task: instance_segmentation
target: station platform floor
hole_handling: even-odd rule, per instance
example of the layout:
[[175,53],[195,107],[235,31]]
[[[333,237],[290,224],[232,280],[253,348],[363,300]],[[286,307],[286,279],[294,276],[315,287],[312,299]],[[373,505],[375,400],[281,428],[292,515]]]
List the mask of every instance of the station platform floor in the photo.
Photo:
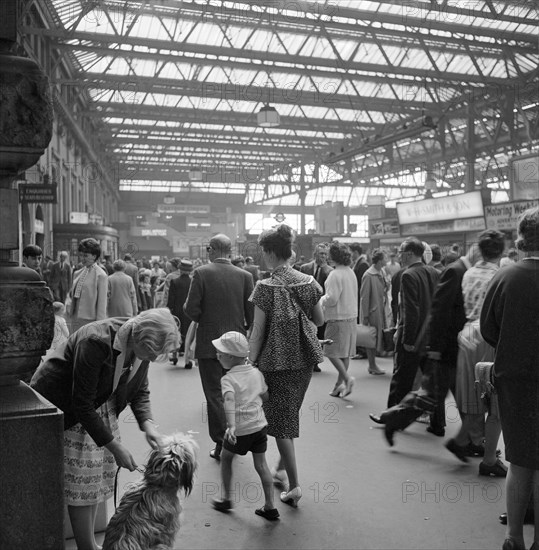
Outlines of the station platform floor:
[[[226,515],[212,509],[211,499],[220,495],[219,463],[209,456],[212,443],[208,436],[203,394],[197,367],[186,371],[181,357],[178,365],[156,363],[150,366],[150,384],[153,413],[162,433],[191,432],[200,445],[198,478],[192,494],[183,500],[182,523],[174,549],[286,549],[436,550],[490,550],[502,548],[505,527],[498,522],[498,515],[505,510],[505,479],[478,476],[479,457],[462,464],[442,444],[459,428],[458,414],[451,401],[447,401],[448,425],[444,439],[425,432],[426,424],[415,423],[404,432],[396,434],[396,445],[391,449],[384,439],[382,430],[369,419],[368,412],[381,412],[386,401],[392,366],[392,358],[379,359],[380,366],[388,371],[385,376],[368,375],[366,360],[351,360],[350,372],[357,379],[353,392],[346,400],[328,396],[336,379],[336,372],[327,359],[321,366],[322,372],[314,374],[303,405],[296,451],[303,496],[296,508],[280,503],[277,488],[274,496],[281,516],[279,521],[270,522],[254,514],[255,509],[263,505],[262,489],[249,455],[234,460],[234,510]],[[149,448],[128,409],[119,421],[123,442],[132,452],[139,465],[143,465]],[[119,491],[141,475],[121,470],[119,478]],[[274,440],[270,438],[267,456],[270,468],[278,457]],[[524,526],[528,547],[533,541],[532,526]],[[67,540],[66,550],[77,548],[73,540]],[[110,499],[107,513],[112,514],[113,503]]]

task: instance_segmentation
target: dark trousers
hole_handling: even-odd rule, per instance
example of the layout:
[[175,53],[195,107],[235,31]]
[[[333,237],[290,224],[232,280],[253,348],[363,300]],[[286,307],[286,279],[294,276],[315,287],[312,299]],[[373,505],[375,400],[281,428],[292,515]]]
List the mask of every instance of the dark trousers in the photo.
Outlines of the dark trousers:
[[396,344],[394,359],[394,370],[390,385],[388,400],[388,408],[398,404],[412,390],[417,371],[420,366],[421,358],[420,354],[413,352],[407,352],[404,348],[400,337]]
[[438,367],[435,372],[436,399],[437,403],[435,410],[432,416],[430,425],[434,429],[443,429],[446,425],[446,419],[445,400],[449,390],[455,397],[456,393],[456,368],[458,352],[458,346],[452,346],[442,357]]
[[226,421],[221,390],[221,379],[225,372],[218,360],[211,358],[198,358],[198,365],[203,389],[206,399],[209,434],[211,439],[215,442],[218,447],[221,447],[226,429]]

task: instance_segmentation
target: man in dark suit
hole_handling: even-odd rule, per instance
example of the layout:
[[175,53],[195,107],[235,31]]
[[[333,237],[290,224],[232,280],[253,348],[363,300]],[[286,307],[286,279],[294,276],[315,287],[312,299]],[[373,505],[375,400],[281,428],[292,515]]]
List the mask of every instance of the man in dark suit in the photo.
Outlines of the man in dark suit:
[[[362,277],[369,267],[366,257],[363,253],[363,247],[358,243],[356,242],[349,245],[352,256],[352,268],[356,277],[358,289],[358,315],[357,322],[359,323],[359,318]],[[353,359],[363,359],[367,358],[367,354],[365,348],[356,348],[357,354]]]
[[[303,273],[313,276],[325,292],[325,282],[330,272],[334,269],[328,265],[329,246],[325,243],[320,243],[315,248],[312,261],[301,265],[300,270]],[[319,340],[323,340],[324,338],[326,323],[325,323],[317,328],[317,335]],[[321,372],[320,366],[316,365],[313,370],[316,372]]]
[[61,251],[59,257],[59,261],[53,264],[50,273],[50,287],[53,293],[55,300],[64,303],[67,295],[71,289],[72,283],[72,269],[68,260],[69,256],[67,251]]
[[300,270],[303,273],[313,276],[317,282],[321,285],[322,289],[324,289],[324,284],[329,274],[334,269],[328,265],[328,255],[329,253],[327,244],[321,243],[316,246],[312,261],[301,265]]
[[402,272],[398,321],[396,335],[395,358],[395,370],[391,381],[388,399],[388,408],[398,404],[412,389],[414,381],[426,343],[426,322],[430,311],[432,300],[439,274],[435,269],[423,263],[422,258],[425,248],[421,241],[414,237],[408,237],[401,245],[399,251],[401,263],[406,269]]
[[260,275],[259,266],[254,264],[254,259],[250,256],[246,256],[245,258],[245,262],[244,269],[250,273],[252,274],[254,285],[260,279]]
[[176,317],[180,320],[180,333],[182,337],[182,344],[178,350],[173,352],[171,360],[173,364],[177,364],[177,359],[178,351],[181,353],[184,351],[184,345],[187,332],[192,320],[188,317],[183,308],[189,292],[191,281],[191,275],[193,268],[192,262],[188,260],[182,259],[179,265],[180,276],[171,280],[169,289],[167,306]]
[[254,312],[253,304],[248,301],[254,287],[252,276],[245,270],[232,265],[230,260],[231,248],[231,241],[225,234],[218,234],[211,239],[207,250],[211,263],[199,267],[194,271],[188,296],[184,308],[187,315],[198,324],[196,335],[195,357],[198,361],[201,380],[207,403],[209,435],[215,443],[215,447],[209,455],[219,460],[226,424],[220,381],[224,371],[216,356],[216,351],[211,341],[232,330],[246,335],[246,328],[252,324]]
[[456,373],[458,350],[458,335],[466,321],[462,291],[462,282],[465,272],[481,258],[479,247],[474,244],[469,250],[466,256],[460,258],[446,267],[441,276],[433,298],[429,328],[429,337],[427,355],[430,359],[438,362],[436,370],[436,379],[438,390],[437,406],[434,413],[431,417],[431,422],[428,431],[439,436],[445,435],[445,398],[449,390],[455,395]]

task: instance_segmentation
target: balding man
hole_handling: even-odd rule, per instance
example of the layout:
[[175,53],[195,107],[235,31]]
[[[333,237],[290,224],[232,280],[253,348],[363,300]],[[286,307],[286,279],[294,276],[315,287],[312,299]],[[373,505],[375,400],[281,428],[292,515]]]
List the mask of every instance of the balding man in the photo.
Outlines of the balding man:
[[207,403],[209,435],[215,443],[215,447],[210,453],[211,457],[219,460],[226,426],[220,382],[224,372],[216,356],[216,351],[211,341],[230,331],[236,331],[246,335],[246,329],[252,324],[253,316],[252,304],[248,300],[253,290],[253,279],[250,273],[232,264],[230,259],[231,251],[231,241],[225,234],[218,234],[211,239],[207,251],[211,263],[199,267],[194,271],[188,296],[184,308],[187,315],[197,324],[195,356],[198,361],[200,375]]

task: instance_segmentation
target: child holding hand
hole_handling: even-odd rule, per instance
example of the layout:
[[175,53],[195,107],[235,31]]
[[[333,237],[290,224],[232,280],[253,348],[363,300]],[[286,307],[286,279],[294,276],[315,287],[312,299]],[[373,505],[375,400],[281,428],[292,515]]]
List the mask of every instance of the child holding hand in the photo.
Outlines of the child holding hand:
[[220,379],[227,425],[221,458],[221,474],[223,486],[223,499],[213,499],[213,506],[216,510],[225,512],[231,509],[230,491],[232,476],[232,462],[236,454],[244,455],[252,451],[254,466],[261,480],[265,498],[265,504],[262,508],[255,510],[256,514],[269,520],[279,519],[279,513],[273,503],[273,479],[267,464],[265,454],[267,447],[267,422],[262,407],[262,402],[267,399],[267,387],[262,373],[245,361],[249,354],[248,342],[245,335],[231,330],[212,342],[217,351],[217,357],[223,368],[228,372]]

